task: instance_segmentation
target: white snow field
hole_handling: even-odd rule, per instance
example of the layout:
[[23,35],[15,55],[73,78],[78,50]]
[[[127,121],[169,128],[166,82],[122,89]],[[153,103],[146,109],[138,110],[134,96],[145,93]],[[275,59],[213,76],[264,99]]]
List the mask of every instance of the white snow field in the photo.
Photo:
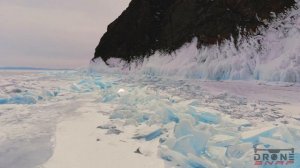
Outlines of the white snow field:
[[135,168],[146,167],[150,168],[169,167],[198,168],[254,168],[254,147],[269,148],[295,148],[295,164],[286,167],[299,168],[300,161],[300,85],[289,83],[274,83],[259,81],[215,81],[158,77],[146,75],[137,76],[114,73],[97,73],[82,70],[78,71],[0,71],[0,168],[7,168],[117,168],[122,167]]

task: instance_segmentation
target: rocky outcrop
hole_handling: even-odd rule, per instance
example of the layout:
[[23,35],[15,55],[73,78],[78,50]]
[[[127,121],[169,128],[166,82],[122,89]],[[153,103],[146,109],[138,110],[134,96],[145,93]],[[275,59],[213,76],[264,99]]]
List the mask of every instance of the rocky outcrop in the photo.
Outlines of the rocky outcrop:
[[239,32],[240,28],[245,30],[244,34],[250,34],[255,31],[257,27],[264,24],[261,20],[270,20],[276,14],[283,12],[294,5],[295,0],[132,0],[127,9],[113,22],[108,26],[107,31],[103,36],[99,44],[96,49],[94,59],[101,57],[105,62],[110,58],[120,58],[129,62],[134,59],[149,56],[156,51],[167,52],[171,52],[177,49],[186,43],[191,41],[194,37],[198,37],[198,46],[214,44],[231,37],[235,39],[239,36]]

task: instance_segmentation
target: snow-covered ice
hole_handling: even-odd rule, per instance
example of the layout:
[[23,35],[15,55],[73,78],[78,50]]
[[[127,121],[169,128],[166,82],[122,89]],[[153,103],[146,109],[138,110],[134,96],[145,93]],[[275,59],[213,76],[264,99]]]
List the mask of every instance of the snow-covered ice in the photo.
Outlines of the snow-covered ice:
[[[144,76],[121,75],[117,73],[96,73],[81,70],[79,71],[1,71],[1,86],[0,95],[2,102],[0,106],[0,168],[20,168],[43,167],[47,168],[118,167],[182,167],[186,168],[205,167],[233,167],[254,167],[253,160],[254,147],[285,148],[295,148],[295,163],[292,167],[300,167],[300,124],[299,120],[300,112],[300,84],[286,85],[278,85],[260,81],[225,81],[221,82],[189,79],[180,79]],[[12,101],[14,97],[19,97],[18,101]]]
[[300,162],[300,38],[300,1],[296,0],[298,6],[279,16],[266,28],[261,28],[259,35],[238,39],[236,43],[229,39],[222,44],[196,49],[197,39],[186,45],[170,55],[158,53],[144,60],[139,60],[128,65],[117,59],[109,59],[110,69],[100,59],[91,64],[90,68],[73,71],[0,71],[0,168],[96,168],[143,167],[154,168],[167,167],[198,168],[238,168],[273,167],[271,166],[254,166],[254,155],[257,149],[294,148],[295,163],[283,168],[300,168]]

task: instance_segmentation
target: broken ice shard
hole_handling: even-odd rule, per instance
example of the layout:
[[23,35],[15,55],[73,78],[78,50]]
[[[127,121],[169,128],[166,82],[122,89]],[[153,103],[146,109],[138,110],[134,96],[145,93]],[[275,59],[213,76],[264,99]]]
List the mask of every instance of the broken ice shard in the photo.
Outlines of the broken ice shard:
[[259,142],[259,138],[262,137],[271,137],[273,133],[276,128],[276,127],[275,127],[272,126],[268,127],[252,130],[244,132],[241,135],[241,140],[245,142],[259,143],[257,142]]
[[158,129],[150,133],[145,135],[140,135],[132,138],[137,139],[145,139],[146,141],[150,141],[158,137],[163,134],[164,130],[163,132],[163,129],[159,128],[161,129]]

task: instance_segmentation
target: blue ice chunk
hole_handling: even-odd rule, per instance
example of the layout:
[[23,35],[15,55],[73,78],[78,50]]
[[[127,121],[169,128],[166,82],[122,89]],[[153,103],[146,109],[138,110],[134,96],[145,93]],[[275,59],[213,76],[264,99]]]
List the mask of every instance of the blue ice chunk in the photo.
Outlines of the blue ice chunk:
[[200,79],[204,78],[204,74],[202,73],[200,72],[202,71],[189,71],[191,72],[187,72],[187,74],[185,76],[186,78],[191,79]]
[[265,137],[260,137],[259,140],[259,142],[265,146],[265,147],[270,148],[268,147],[283,148],[287,149],[289,148],[293,148],[293,145],[284,141],[285,140],[271,138]]
[[119,113],[121,112],[115,111],[117,112],[113,112],[110,116],[109,118],[112,119],[124,119],[124,114]]
[[102,102],[105,103],[109,102],[113,100],[118,97],[118,95],[113,93],[107,93],[109,94],[105,94],[102,99]]
[[213,73],[214,74],[209,75],[208,78],[211,79],[219,81],[220,80],[228,80],[230,78],[231,70],[231,66],[226,66],[227,65],[223,66],[220,66],[216,69],[215,70]]
[[60,93],[57,91],[45,91],[44,94],[45,96],[50,97],[54,97],[58,95]]
[[135,114],[134,111],[128,110],[116,110],[110,115],[110,119],[130,119],[134,118]]
[[287,69],[283,76],[283,81],[286,82],[296,83],[297,81],[297,75],[298,75],[296,71],[292,69]]
[[139,115],[137,119],[138,124],[139,123],[142,123],[149,120],[150,118],[151,117],[147,114],[142,114],[144,115]]
[[254,79],[256,80],[260,80],[260,71],[256,70],[254,73]]
[[159,128],[161,129],[158,129],[146,135],[142,135],[134,137],[134,139],[145,139],[146,141],[150,141],[158,137],[164,133],[163,129]]
[[215,124],[221,123],[220,122],[221,119],[219,115],[207,112],[202,112],[200,115],[199,121],[206,123]]
[[210,124],[216,124],[220,123],[221,119],[221,117],[217,114],[206,112],[202,112],[200,113],[194,110],[195,109],[190,109],[187,113],[189,114],[199,122],[202,122]]
[[175,131],[174,129],[175,135],[175,137],[178,138],[188,135],[192,134],[192,130],[193,130],[192,126],[190,122],[186,120],[181,121],[179,124],[178,123],[175,127]]
[[233,145],[228,146],[226,152],[226,156],[229,158],[234,158],[239,159],[243,157],[247,152],[252,151],[253,151],[253,144],[251,143],[243,143],[239,144]]
[[159,129],[145,136],[145,140],[148,141],[150,141],[158,137],[163,134],[163,130],[161,129]]
[[191,153],[197,156],[198,156],[202,155],[205,151],[206,145],[208,141],[209,137],[209,134],[203,131],[198,131],[193,134],[191,134],[177,139],[177,140],[173,148],[173,150],[174,150],[186,156],[187,156],[187,154]]
[[73,91],[80,92],[81,88],[80,90],[80,86],[74,83],[75,84],[72,84],[71,88]]
[[8,103],[8,99],[4,98],[0,98],[0,104],[7,104]]
[[167,161],[172,161],[173,159],[173,157],[168,155],[165,155],[161,156],[161,158]]
[[251,142],[255,144],[259,142],[259,138],[262,137],[272,137],[273,132],[276,130],[276,127],[267,127],[263,128],[254,130],[247,131],[242,133],[241,136],[241,140],[245,142]]
[[45,94],[47,97],[54,97],[54,94],[52,92],[48,91],[46,91]]
[[206,168],[206,167],[199,163],[191,160],[188,160],[187,163],[187,165],[191,167],[192,168]]
[[186,135],[188,136],[181,137],[177,139],[175,144],[173,148],[172,149],[186,156],[187,156],[188,153],[192,153],[195,154],[196,152],[191,141],[193,139],[193,135],[192,134],[190,135]]
[[195,121],[199,121],[200,119],[200,113],[198,112],[193,108],[189,108],[187,112],[186,113],[190,115],[194,118],[197,120]]
[[177,139],[173,149],[174,150],[181,153],[181,154],[186,155],[189,153],[191,153],[197,156],[200,156],[205,150],[206,145],[210,136],[211,136],[209,132],[205,130],[199,130],[193,127],[189,120],[184,120],[175,126],[175,136]]
[[33,97],[29,96],[15,96],[11,98],[10,98],[8,102],[8,103],[13,104],[35,104],[36,102],[36,101]]
[[82,93],[86,92],[90,92],[94,90],[94,85],[91,81],[83,80],[79,81],[81,82],[75,83],[71,86],[71,89],[76,92]]
[[167,124],[171,122],[179,123],[179,119],[180,120],[178,116],[176,115],[172,109],[167,108],[167,109],[164,110],[162,116],[163,114],[163,122],[161,123],[166,124]]
[[81,80],[77,83],[79,84],[83,84],[86,83],[86,80]]
[[97,80],[94,82],[96,86],[97,86],[101,89],[105,89],[104,90],[111,87],[111,84],[107,83],[104,83],[99,80]]

